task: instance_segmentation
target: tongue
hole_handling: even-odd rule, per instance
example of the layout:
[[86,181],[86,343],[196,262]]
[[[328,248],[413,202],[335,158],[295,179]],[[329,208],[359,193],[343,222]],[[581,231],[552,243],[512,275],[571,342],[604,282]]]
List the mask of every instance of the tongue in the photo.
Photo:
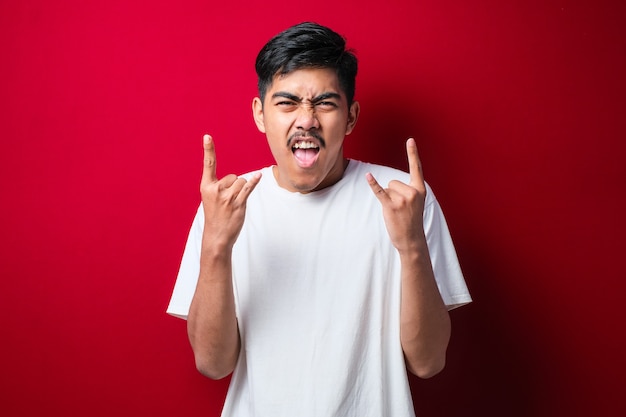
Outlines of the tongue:
[[294,149],[294,155],[296,159],[301,167],[309,167],[313,165],[317,158],[318,150],[314,149]]

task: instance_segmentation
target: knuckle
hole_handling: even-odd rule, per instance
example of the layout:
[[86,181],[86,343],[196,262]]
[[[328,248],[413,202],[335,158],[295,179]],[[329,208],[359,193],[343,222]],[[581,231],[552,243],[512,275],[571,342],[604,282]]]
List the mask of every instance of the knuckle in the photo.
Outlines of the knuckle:
[[204,195],[204,193],[208,193],[212,190],[213,186],[213,184],[209,183],[211,182],[203,181],[200,184],[200,190]]
[[215,164],[215,158],[206,156],[208,157],[203,158],[205,159],[204,160],[205,165],[210,166],[214,166]]
[[233,196],[229,193],[225,194],[220,195],[220,199],[219,200],[221,205],[224,206],[228,206],[232,204],[233,200]]
[[207,184],[203,183],[200,187],[200,192],[203,198],[204,197],[210,197],[216,194],[216,187],[212,184]]

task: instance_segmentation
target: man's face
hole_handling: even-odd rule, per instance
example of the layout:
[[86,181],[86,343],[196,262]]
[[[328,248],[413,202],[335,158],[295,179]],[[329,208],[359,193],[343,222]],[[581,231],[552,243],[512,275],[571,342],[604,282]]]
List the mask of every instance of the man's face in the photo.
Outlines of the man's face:
[[322,189],[336,183],[342,177],[346,162],[343,157],[343,143],[345,135],[351,133],[358,117],[359,105],[355,102],[348,108],[346,96],[340,87],[336,72],[331,69],[300,69],[283,76],[276,76],[267,91],[263,104],[258,97],[253,100],[253,110],[255,121],[259,130],[266,134],[270,149],[276,162],[274,174],[279,186],[293,192],[305,193]]

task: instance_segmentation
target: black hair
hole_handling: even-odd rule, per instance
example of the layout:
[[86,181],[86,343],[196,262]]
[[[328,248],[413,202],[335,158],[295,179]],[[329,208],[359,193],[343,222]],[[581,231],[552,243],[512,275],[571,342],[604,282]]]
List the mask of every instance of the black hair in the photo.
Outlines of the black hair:
[[266,93],[275,76],[288,74],[296,70],[306,68],[330,68],[336,71],[340,86],[347,97],[348,107],[352,104],[355,92],[355,82],[358,64],[357,59],[353,51],[346,48],[346,40],[339,34],[328,28],[312,22],[305,22],[291,27],[276,35],[262,48],[257,57],[255,66],[258,78],[258,88],[261,101],[264,102]]

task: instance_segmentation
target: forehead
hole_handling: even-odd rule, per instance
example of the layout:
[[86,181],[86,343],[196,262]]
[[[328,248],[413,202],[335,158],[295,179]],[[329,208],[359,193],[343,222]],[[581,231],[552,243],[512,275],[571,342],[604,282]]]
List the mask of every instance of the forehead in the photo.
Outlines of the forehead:
[[287,92],[303,98],[310,98],[315,97],[323,93],[337,93],[345,100],[345,95],[340,86],[339,80],[335,70],[327,68],[305,68],[296,70],[284,75],[276,75],[273,80],[267,91],[267,97],[271,98],[274,93],[281,92]]

